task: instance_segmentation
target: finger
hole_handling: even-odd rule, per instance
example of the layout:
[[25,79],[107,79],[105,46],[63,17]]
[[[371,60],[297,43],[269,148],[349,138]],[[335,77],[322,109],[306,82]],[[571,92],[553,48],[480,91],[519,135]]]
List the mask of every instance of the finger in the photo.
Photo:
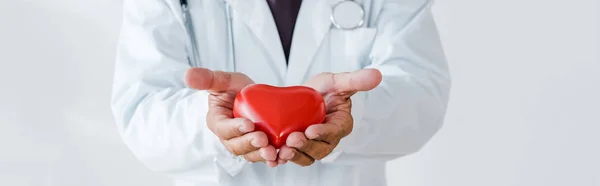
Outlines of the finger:
[[272,146],[266,146],[254,151],[248,153],[243,155],[243,156],[247,161],[252,162],[266,162],[270,161],[273,162],[277,159],[277,154],[276,149]]
[[331,143],[335,142],[335,141],[347,136],[352,132],[353,128],[353,118],[348,112],[335,112],[326,116],[325,124],[317,124],[309,126],[305,131],[305,134],[308,139],[315,140],[325,141]]
[[267,137],[264,133],[259,131],[255,131],[244,135],[239,137],[232,138],[228,140],[222,140],[223,143],[230,152],[236,156],[243,155],[249,153],[258,149],[262,147],[266,147],[268,145],[268,141]]
[[333,75],[332,79],[334,86],[334,90],[337,92],[348,92],[367,91],[372,89],[378,86],[382,79],[382,75],[380,71],[376,69],[364,69],[348,73],[339,73]]
[[324,100],[327,106],[330,107],[336,107],[343,104],[349,104],[350,107],[351,101],[350,95],[351,96],[353,95],[351,94],[342,95],[332,94],[326,94],[328,95],[324,95]]
[[233,72],[214,71],[204,68],[190,68],[185,75],[185,81],[188,86],[195,89],[202,90],[207,90],[213,92],[233,91],[237,92],[246,86],[254,83],[249,77],[241,73]]
[[267,161],[267,165],[270,167],[275,167],[279,164],[275,161]]
[[254,131],[255,126],[253,122],[247,119],[243,118],[235,118],[231,119],[222,117],[224,118],[217,121],[211,121],[211,125],[208,125],[209,129],[214,133],[221,139],[228,140],[232,138],[241,136],[249,132]]
[[295,148],[300,151],[316,160],[320,160],[326,156],[332,151],[334,146],[337,145],[337,141],[332,144],[322,141],[313,140],[309,140],[305,137],[303,133],[298,132],[294,132],[288,136],[286,143],[287,146]]
[[297,164],[301,166],[308,166],[313,164],[315,160],[307,155],[297,150],[297,149],[285,146],[282,146],[279,152],[279,158],[280,158],[284,160],[290,161]]
[[338,140],[344,137],[345,137],[346,130],[345,132],[340,126],[332,124],[317,124],[308,127],[304,134],[305,135],[307,139],[312,140],[324,141],[328,143],[334,143]]
[[278,161],[278,164],[282,165],[288,162],[287,161],[287,160],[280,159],[276,160]]
[[356,71],[352,72],[340,73],[322,73],[315,76],[310,79],[305,85],[313,88],[318,91],[322,93],[332,92],[345,93],[351,93],[359,91],[367,91],[372,89],[376,87],[381,83],[382,79],[382,75],[380,71],[376,69],[363,69]]
[[295,154],[293,150],[289,147],[285,145],[279,149],[278,156],[278,158],[281,160],[287,161],[291,160],[294,156]]
[[269,161],[276,161],[277,157],[277,151],[274,146],[270,145],[266,147],[260,149],[260,154],[263,159]]

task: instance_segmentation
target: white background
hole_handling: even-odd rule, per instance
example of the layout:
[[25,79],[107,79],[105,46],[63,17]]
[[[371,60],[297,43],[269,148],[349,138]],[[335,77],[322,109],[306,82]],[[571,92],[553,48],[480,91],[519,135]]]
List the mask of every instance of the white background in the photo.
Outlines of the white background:
[[[439,0],[434,9],[452,71],[453,83],[452,98],[446,124],[437,136],[419,153],[391,162],[388,173],[390,186],[600,186],[600,62],[598,58],[598,1],[592,0]],[[109,104],[115,46],[120,24],[121,0],[0,0],[0,185],[13,186],[125,186],[133,185],[160,186],[172,185],[170,180],[146,169],[132,156],[120,140],[112,120]]]

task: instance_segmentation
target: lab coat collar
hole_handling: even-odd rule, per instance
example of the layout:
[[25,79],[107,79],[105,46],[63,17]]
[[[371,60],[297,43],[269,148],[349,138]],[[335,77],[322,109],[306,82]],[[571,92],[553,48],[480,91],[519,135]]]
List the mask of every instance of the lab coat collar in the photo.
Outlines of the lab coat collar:
[[264,0],[226,0],[228,4],[232,7],[232,13],[237,17],[242,18],[247,25],[262,43],[271,58],[271,61],[276,68],[285,85],[298,85],[303,83],[307,72],[320,45],[332,26],[330,19],[331,11],[331,6],[341,0],[303,0],[297,19],[293,36],[288,65],[286,67],[284,52],[280,40],[278,31],[267,2]]
[[183,19],[183,13],[182,6],[180,2],[180,0],[169,0],[166,2],[169,7],[173,12],[176,19],[181,25],[185,25],[185,23]]
[[266,0],[225,0],[231,7],[231,12],[234,18],[240,18],[245,22],[247,26],[262,43],[262,45],[266,50],[271,60],[272,65],[276,68],[277,73],[281,80],[284,80],[286,75],[286,61],[283,48],[281,44],[278,31],[269,7]]
[[330,20],[331,8],[335,2],[340,0],[303,0],[301,8],[296,22],[289,59],[289,67],[287,70],[286,85],[296,85],[303,84],[304,82],[307,71],[311,65],[314,57],[325,37],[329,31],[332,25]]

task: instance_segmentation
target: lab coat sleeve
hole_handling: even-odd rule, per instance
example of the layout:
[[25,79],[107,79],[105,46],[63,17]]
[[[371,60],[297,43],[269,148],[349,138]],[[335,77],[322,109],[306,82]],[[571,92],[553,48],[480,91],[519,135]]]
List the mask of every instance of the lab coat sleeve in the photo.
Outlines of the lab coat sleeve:
[[150,169],[173,177],[180,180],[216,182],[221,172],[226,172],[233,176],[238,173],[246,162],[242,159],[235,157],[225,149],[216,136],[205,125],[207,109],[208,92],[189,89],[184,82],[184,74],[191,66],[187,58],[186,46],[188,42],[184,27],[179,22],[169,5],[163,0],[124,0],[123,21],[118,45],[111,105],[118,129],[126,145],[139,160]]
[[366,68],[374,68],[380,70],[383,76],[381,84],[371,91],[358,93],[352,97],[353,103],[353,116],[355,120],[353,132],[341,141],[331,154],[320,162],[339,164],[359,164],[373,162],[384,162],[414,153],[423,147],[439,129],[443,123],[449,97],[450,81],[447,64],[431,11],[432,2],[425,0],[387,0],[384,4],[376,23],[377,32],[370,55],[370,61]]

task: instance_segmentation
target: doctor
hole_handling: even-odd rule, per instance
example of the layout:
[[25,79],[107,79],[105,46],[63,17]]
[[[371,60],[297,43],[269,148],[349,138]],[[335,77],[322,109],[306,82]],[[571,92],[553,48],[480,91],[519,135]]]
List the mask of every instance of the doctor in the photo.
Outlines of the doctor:
[[[386,162],[416,152],[427,143],[443,124],[450,86],[448,69],[431,11],[432,0],[302,0],[131,0],[125,0],[122,28],[118,46],[113,92],[112,107],[121,136],[134,155],[150,169],[171,176],[179,186],[264,186],[268,185],[299,186],[386,186],[385,176]],[[254,130],[254,124],[243,118],[232,118],[231,109],[233,98],[240,89],[252,83],[260,83],[278,86],[305,85],[320,91],[326,99],[328,114],[325,123],[312,126],[303,133],[290,134],[285,146],[278,151],[268,144],[265,134]]]

